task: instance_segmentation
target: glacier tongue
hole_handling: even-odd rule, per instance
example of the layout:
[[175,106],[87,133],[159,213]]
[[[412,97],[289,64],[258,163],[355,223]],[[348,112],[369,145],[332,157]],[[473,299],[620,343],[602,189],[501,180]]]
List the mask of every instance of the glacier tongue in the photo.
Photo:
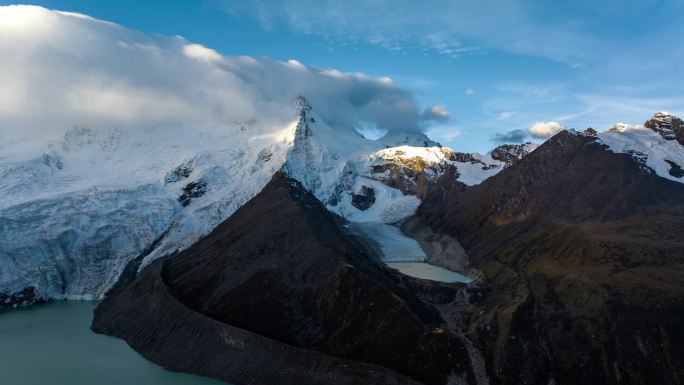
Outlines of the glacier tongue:
[[353,228],[364,236],[373,240],[377,243],[383,255],[384,262],[421,262],[426,260],[427,256],[416,240],[408,237],[402,233],[399,227],[383,223],[371,222],[353,223]]
[[23,288],[32,286],[38,288],[42,295],[53,298],[68,297],[95,297],[116,280],[126,263],[164,233],[176,221],[182,216],[182,211],[174,198],[164,193],[159,185],[145,185],[137,188],[115,191],[107,191],[95,189],[24,203],[0,210],[0,280],[3,289]]

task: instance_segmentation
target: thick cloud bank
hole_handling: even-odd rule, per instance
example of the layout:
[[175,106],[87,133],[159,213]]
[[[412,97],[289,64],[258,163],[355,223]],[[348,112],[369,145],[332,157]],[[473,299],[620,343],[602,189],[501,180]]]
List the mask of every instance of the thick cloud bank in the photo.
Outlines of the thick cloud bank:
[[309,68],[294,60],[283,62],[247,57],[231,57],[178,37],[151,36],[83,15],[53,11],[33,6],[0,7],[0,113],[0,157],[18,155],[28,142],[17,138],[31,138],[31,144],[41,145],[60,138],[75,126],[94,129],[115,127],[124,131],[145,129],[150,127],[189,128],[258,120],[262,126],[282,126],[292,120],[292,100],[299,95],[305,96],[324,120],[334,127],[345,129],[364,124],[371,124],[383,130],[418,130],[424,118],[411,94],[397,87],[387,78],[374,79],[361,74],[342,73],[335,70]]

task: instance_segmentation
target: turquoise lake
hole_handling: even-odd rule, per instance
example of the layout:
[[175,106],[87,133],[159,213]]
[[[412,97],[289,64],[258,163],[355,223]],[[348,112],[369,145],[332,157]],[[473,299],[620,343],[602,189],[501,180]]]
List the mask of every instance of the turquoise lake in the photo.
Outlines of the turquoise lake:
[[170,372],[146,360],[121,340],[93,333],[90,329],[93,311],[98,303],[91,301],[57,301],[53,303],[8,311],[0,312],[0,383],[11,385],[225,385],[227,383],[199,376]]

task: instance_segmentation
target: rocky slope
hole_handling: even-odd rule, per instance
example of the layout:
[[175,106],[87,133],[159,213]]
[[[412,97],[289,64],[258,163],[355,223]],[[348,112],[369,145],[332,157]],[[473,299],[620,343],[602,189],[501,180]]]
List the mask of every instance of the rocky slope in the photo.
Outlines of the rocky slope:
[[[478,185],[464,190],[447,179],[426,198],[419,212],[420,219],[434,231],[456,237],[468,253],[471,263],[483,273],[492,290],[481,304],[483,313],[469,319],[475,344],[485,351],[491,382],[502,384],[567,384],[590,383],[613,384],[679,384],[684,378],[684,335],[681,328],[684,316],[684,185],[648,166],[659,159],[644,160],[616,146],[609,139],[619,133],[595,136],[565,131],[552,138],[528,156]],[[623,136],[642,135],[652,141],[650,134],[640,131]],[[655,159],[657,147],[649,154]],[[634,140],[630,145],[645,143]]]
[[93,325],[95,331],[123,338],[146,357],[172,370],[181,370],[224,379],[236,384],[411,384],[416,382],[439,385],[474,381],[467,349],[461,339],[444,322],[436,308],[418,298],[428,296],[450,302],[455,298],[459,285],[438,288],[431,283],[406,278],[387,268],[356,238],[347,233],[340,218],[333,215],[298,182],[278,172],[264,190],[208,235],[186,251],[153,264],[138,277],[112,291],[97,309]]

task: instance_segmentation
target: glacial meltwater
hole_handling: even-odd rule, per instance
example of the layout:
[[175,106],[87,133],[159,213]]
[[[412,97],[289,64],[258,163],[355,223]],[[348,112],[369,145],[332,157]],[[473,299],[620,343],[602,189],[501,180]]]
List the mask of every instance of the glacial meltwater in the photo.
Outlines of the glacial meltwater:
[[460,274],[441,267],[440,267],[423,262],[385,262],[390,267],[398,270],[403,274],[414,277],[424,279],[449,283],[460,282],[467,283],[473,281],[468,277]]
[[89,328],[97,302],[87,301],[58,301],[53,303],[0,312],[0,383],[22,385],[114,385],[129,384],[152,385],[226,385],[226,383],[194,375],[170,372],[146,360],[121,340],[93,333]]

